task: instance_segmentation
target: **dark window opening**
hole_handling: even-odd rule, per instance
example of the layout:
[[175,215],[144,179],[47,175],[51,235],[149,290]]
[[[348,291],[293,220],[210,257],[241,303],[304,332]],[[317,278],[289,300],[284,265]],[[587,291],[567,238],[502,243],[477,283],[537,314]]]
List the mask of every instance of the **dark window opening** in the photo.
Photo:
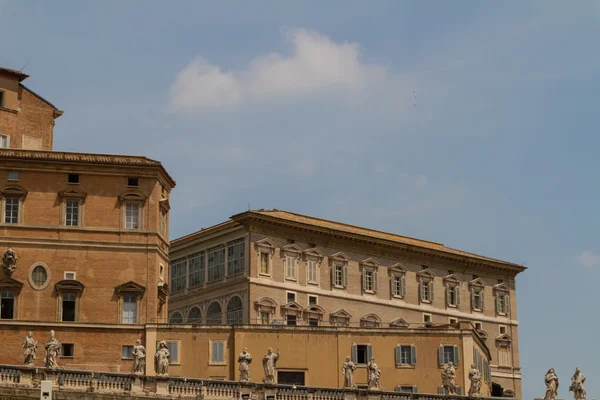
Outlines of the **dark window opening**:
[[310,318],[309,321],[309,326],[319,326],[319,320],[316,318]]
[[360,364],[368,364],[369,360],[368,359],[368,345],[358,345],[356,346],[357,352],[357,363]]
[[80,181],[79,177],[80,178],[79,174],[75,174],[71,173],[69,174],[68,175],[68,183],[73,184],[78,184]]
[[297,319],[296,315],[287,315],[286,320],[287,318],[287,325],[292,326],[296,326],[297,324]]
[[127,186],[132,187],[139,187],[139,178],[137,177],[128,177]]
[[4,107],[4,92],[2,91],[0,91],[0,107]]
[[297,301],[296,300],[296,294],[292,292],[288,292],[287,295],[287,301],[288,303]]
[[74,355],[74,344],[70,344],[64,343],[61,346],[61,357],[73,357]]
[[504,393],[504,390],[502,386],[496,383],[492,383],[492,387],[491,394],[492,397],[503,397]]
[[64,293],[62,299],[62,321],[75,321],[76,297],[75,293]]
[[278,371],[278,376],[277,383],[281,385],[288,385],[305,386],[305,376],[304,372]]
[[13,292],[2,292],[0,304],[1,308],[0,313],[0,319],[14,319],[14,303],[15,301]]

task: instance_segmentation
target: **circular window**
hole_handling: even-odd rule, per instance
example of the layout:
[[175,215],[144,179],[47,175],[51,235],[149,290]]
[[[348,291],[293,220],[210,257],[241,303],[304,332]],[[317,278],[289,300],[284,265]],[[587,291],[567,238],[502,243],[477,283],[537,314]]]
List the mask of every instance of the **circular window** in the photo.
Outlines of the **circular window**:
[[33,264],[30,268],[29,273],[29,282],[32,287],[37,290],[45,289],[48,285],[50,280],[50,271],[47,265],[43,263],[37,263]]

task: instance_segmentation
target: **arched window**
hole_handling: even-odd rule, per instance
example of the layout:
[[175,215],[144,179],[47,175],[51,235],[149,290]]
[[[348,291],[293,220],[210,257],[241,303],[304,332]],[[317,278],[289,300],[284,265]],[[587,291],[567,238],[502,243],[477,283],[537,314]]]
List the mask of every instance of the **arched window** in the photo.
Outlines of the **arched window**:
[[239,297],[235,296],[230,299],[227,305],[227,325],[241,324],[243,316],[243,305],[242,301]]
[[169,323],[174,324],[179,324],[183,323],[183,318],[181,313],[179,312],[174,312],[171,316],[169,320]]
[[197,307],[193,307],[189,312],[188,314],[187,323],[194,324],[200,324],[201,322],[201,312],[199,308]]
[[380,326],[381,319],[376,315],[374,314],[370,314],[363,316],[360,321],[360,327],[367,328],[376,328]]
[[206,323],[209,324],[221,324],[222,322],[222,311],[221,306],[218,302],[214,302],[209,305],[207,312]]

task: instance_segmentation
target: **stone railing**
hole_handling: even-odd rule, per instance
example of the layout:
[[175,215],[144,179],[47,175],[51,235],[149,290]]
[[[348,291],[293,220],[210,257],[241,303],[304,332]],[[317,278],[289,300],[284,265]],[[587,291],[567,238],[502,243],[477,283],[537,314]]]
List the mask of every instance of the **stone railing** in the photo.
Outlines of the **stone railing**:
[[[211,400],[469,400],[468,396],[452,396],[429,394],[358,390],[284,385],[268,385],[260,383],[242,383],[238,382],[194,379],[179,377],[154,377],[136,376],[129,374],[91,371],[54,369],[8,365],[0,365],[0,398],[23,399],[40,399],[40,381],[52,381],[53,392],[60,392],[60,399],[78,399],[82,396],[90,400],[111,399],[116,395],[126,395],[130,398],[194,399]],[[492,400],[492,398],[481,397],[477,400]],[[507,397],[500,400],[509,400]]]

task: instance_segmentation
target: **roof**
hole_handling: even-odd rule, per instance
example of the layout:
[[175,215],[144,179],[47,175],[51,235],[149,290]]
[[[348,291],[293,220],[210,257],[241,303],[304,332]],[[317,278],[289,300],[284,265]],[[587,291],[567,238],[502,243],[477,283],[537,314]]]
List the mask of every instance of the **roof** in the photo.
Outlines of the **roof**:
[[18,77],[19,81],[20,82],[28,78],[30,76],[22,72],[17,70],[1,67],[0,68],[0,73],[4,73],[14,75]]
[[11,159],[15,160],[34,161],[83,164],[92,164],[115,165],[139,167],[159,168],[174,187],[176,182],[170,176],[160,162],[141,156],[121,155],[101,154],[51,151],[26,150],[18,149],[0,149],[0,161]]
[[455,249],[443,245],[443,244],[375,230],[328,220],[318,218],[290,212],[276,209],[270,210],[259,209],[261,210],[252,210],[230,217],[234,220],[241,220],[247,217],[255,217],[266,218],[283,222],[307,225],[332,231],[378,239],[441,252],[452,255],[461,256],[488,262],[500,263],[522,271],[526,269],[524,266]]

